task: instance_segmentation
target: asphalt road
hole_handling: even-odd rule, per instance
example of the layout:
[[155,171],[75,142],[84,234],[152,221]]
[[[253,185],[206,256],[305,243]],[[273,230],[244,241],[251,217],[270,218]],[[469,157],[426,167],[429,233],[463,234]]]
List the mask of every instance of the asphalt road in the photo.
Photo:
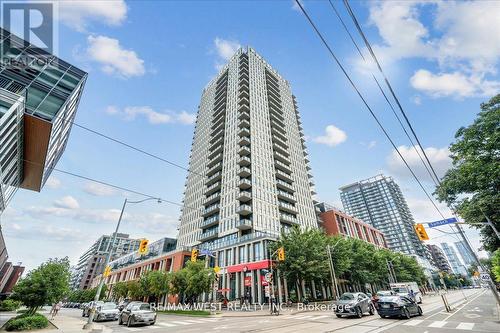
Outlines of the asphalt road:
[[[362,318],[337,318],[330,312],[326,311],[292,312],[288,311],[279,316],[272,316],[267,315],[252,317],[247,316],[221,317],[193,317],[166,315],[159,315],[155,326],[129,327],[119,326],[116,321],[103,323],[107,328],[106,332],[120,333],[129,332],[217,332],[221,331],[234,332],[309,332],[374,333],[382,332],[397,333],[403,332],[407,333],[468,332],[500,332],[499,314],[493,297],[488,290],[464,290],[467,301],[465,301],[463,292],[453,292],[446,295],[450,304],[461,302],[454,312],[450,313],[445,312],[441,298],[437,296],[426,298],[422,307],[425,315],[408,320],[394,319],[383,319],[376,315],[371,316],[366,315]],[[60,314],[81,317],[81,310],[63,309]]]

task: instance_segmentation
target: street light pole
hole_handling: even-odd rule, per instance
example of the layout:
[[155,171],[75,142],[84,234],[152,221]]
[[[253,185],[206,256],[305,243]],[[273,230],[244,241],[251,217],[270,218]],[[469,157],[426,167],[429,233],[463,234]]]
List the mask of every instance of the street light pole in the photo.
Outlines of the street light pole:
[[340,293],[336,278],[335,270],[334,268],[333,259],[331,254],[331,250],[335,249],[335,248],[339,243],[342,239],[342,238],[336,242],[332,248],[330,248],[330,245],[327,245],[327,253],[329,260],[330,266],[329,264],[333,287],[335,288],[336,299],[338,299]]
[[[139,201],[129,201],[125,198],[122,208],[115,230],[111,240],[108,246],[107,253],[104,265],[104,269],[108,266],[111,259],[112,252],[113,250],[113,246],[116,240],[117,235],[123,216],[126,205],[131,203],[135,204],[137,203],[141,203],[148,200],[157,200],[160,204],[162,199],[150,197]],[[103,274],[101,274],[99,283],[94,300],[92,307],[89,312],[88,322],[83,326],[83,329],[92,329],[95,312],[96,308],[96,304],[99,300],[100,296],[104,283],[105,278]]]

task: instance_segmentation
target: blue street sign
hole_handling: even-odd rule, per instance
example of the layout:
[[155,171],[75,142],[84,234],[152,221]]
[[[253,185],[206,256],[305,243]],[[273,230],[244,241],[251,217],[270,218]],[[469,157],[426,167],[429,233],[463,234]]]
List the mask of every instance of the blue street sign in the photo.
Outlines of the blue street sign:
[[433,222],[428,223],[428,226],[431,228],[440,226],[448,224],[450,224],[458,222],[458,220],[457,219],[453,217],[454,218],[450,218],[443,220],[441,220]]
[[202,256],[204,255],[213,257],[215,256],[213,252],[209,250],[203,249],[201,250],[200,251],[199,255]]

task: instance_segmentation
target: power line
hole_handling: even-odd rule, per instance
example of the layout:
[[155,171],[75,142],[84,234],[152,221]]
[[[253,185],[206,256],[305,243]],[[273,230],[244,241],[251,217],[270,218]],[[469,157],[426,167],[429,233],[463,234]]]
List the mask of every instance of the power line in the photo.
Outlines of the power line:
[[352,80],[350,76],[347,72],[342,64],[335,54],[330,46],[316,26],[304,8],[300,1],[296,0],[295,1],[320,39],[347,79],[361,100],[384,134],[398,154],[418,184],[432,204],[438,213],[445,219],[444,215],[441,212],[430,195],[429,194],[407,162],[384,127],[379,120],[356,85]]
[[[423,164],[434,184],[437,185],[437,184],[432,174],[427,165],[420,154],[419,150],[417,149],[413,140],[406,129],[397,113],[392,104],[389,100],[385,92],[381,86],[378,80],[372,72],[372,77],[376,83],[376,84],[397,120],[410,142],[412,147],[418,156],[420,160]],[[341,23],[345,31],[349,36],[351,41],[354,45],[364,62],[367,63],[367,61],[362,52],[341,16],[340,15],[333,3],[332,0],[328,0],[330,5],[336,16]]]
[[406,122],[410,130],[414,136],[433,174],[435,178],[439,183],[440,180],[427,155],[425,151],[406,114],[402,106],[381,66],[371,46],[371,45],[363,31],[348,1],[349,0],[344,0],[344,4],[357,29],[376,64],[378,69],[382,75],[387,86]]

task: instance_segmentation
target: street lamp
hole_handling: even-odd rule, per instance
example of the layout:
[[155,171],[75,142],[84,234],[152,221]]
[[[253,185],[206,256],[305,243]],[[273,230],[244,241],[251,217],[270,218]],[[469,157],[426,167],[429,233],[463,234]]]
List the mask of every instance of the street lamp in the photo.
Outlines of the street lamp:
[[327,244],[327,254],[329,258],[330,270],[333,285],[335,289],[336,296],[337,300],[339,296],[339,288],[336,280],[336,276],[334,267],[333,260],[331,254],[331,250],[335,249],[335,248],[339,243],[342,239],[341,237],[334,245],[331,249],[329,244],[328,246]]
[[[112,249],[115,242],[116,238],[121,222],[125,208],[127,204],[136,204],[144,202],[150,200],[157,200],[158,203],[161,203],[163,201],[159,198],[149,197],[143,200],[135,201],[129,201],[125,198],[115,231],[109,244],[104,266],[106,268],[109,264],[111,257]],[[103,274],[101,274],[99,283],[94,300],[92,307],[89,312],[88,322],[84,325],[83,329],[92,329],[94,316],[95,312],[96,304],[99,300],[101,291],[104,284],[104,278]]]

